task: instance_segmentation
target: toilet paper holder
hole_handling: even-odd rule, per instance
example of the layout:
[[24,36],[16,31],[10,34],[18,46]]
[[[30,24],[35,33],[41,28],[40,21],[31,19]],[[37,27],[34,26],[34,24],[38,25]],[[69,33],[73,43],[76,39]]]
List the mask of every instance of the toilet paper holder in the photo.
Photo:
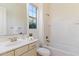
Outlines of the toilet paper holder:
[[50,39],[49,41],[48,36],[46,36],[46,41],[49,42],[50,42]]

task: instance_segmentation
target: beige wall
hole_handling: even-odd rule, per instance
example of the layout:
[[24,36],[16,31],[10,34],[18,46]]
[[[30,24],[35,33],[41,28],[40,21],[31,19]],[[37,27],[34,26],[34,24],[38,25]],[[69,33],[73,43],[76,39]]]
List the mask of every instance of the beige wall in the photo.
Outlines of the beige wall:
[[44,25],[44,39],[46,42],[46,37],[47,35],[49,40],[50,38],[50,11],[51,7],[50,9],[50,3],[44,3],[43,7],[45,7],[43,9],[44,13],[43,11],[44,18],[43,16],[44,23],[43,21]]

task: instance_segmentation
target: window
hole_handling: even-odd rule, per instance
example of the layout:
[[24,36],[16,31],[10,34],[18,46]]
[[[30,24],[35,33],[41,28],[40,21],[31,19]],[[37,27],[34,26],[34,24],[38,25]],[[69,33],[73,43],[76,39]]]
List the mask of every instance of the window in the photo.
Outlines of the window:
[[28,13],[29,17],[29,29],[36,29],[37,27],[37,7],[32,4],[29,4],[28,11],[29,15]]

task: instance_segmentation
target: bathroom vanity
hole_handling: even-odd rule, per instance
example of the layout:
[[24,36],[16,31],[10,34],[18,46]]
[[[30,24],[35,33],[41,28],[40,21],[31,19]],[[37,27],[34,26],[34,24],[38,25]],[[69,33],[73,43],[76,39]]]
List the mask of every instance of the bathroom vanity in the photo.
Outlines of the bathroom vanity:
[[36,45],[37,39],[29,41],[25,40],[19,40],[15,42],[10,43],[8,42],[0,43],[1,44],[0,49],[0,56],[36,56],[37,55],[36,50]]

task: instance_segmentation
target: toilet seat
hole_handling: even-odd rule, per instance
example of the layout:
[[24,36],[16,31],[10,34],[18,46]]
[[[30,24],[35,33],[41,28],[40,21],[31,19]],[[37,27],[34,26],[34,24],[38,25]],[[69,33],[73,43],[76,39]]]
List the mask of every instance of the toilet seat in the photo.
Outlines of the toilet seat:
[[49,56],[50,54],[50,50],[46,48],[38,48],[37,50],[38,54],[42,55],[43,56]]

